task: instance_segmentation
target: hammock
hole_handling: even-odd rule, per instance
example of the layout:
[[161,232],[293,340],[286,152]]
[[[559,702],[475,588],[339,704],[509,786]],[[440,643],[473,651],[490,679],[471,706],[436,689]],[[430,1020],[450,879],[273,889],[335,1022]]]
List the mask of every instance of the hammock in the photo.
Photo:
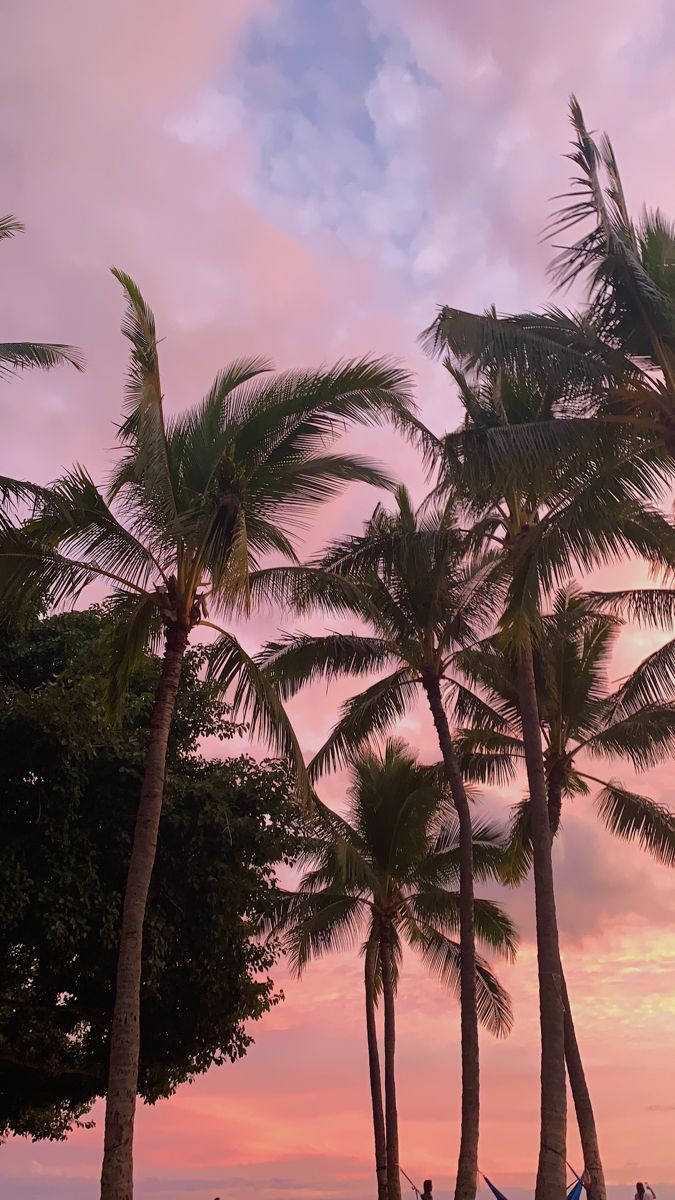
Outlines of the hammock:
[[[580,1200],[583,1188],[583,1183],[581,1179],[577,1179],[567,1193],[567,1200]],[[507,1200],[507,1197],[483,1174],[483,1178],[497,1200]]]

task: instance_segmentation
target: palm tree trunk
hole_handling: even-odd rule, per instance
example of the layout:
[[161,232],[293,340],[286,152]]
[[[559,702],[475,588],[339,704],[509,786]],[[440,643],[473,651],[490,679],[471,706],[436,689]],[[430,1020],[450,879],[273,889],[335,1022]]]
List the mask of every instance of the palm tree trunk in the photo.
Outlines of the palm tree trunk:
[[387,1164],[387,1182],[388,1200],[401,1200],[401,1190],[399,1168],[398,1117],[397,1110],[395,1072],[395,1009],[393,953],[389,930],[385,928],[380,936],[380,950],[383,980],[384,1020],[385,1095],[386,1142]]
[[541,1114],[540,1145],[535,1200],[564,1200],[566,1181],[566,1086],[564,1020],[559,944],[552,863],[552,840],[549,822],[547,789],[531,642],[529,636],[518,652],[518,685],[524,749],[531,803],[541,1037]]
[[101,1200],[133,1200],[133,1134],[137,1090],[140,1041],[140,1001],[143,929],[147,899],[155,858],[164,787],[167,746],[188,635],[185,627],[172,627],[167,631],[164,658],[150,724],[143,779],[124,897],[116,982],[116,991],[111,1034],[105,1121],[104,1150],[101,1180]]
[[606,1200],[606,1189],[593,1108],[575,1031],[564,974],[561,967],[561,981],[563,1001],[565,1006],[565,1054],[568,1076],[572,1093],[584,1158],[584,1165],[589,1177],[587,1190],[588,1200]]
[[[593,1108],[575,1030],[563,967],[561,960],[560,974],[564,1012],[564,1037],[567,1072],[574,1103],[584,1160],[584,1165],[589,1177],[587,1192],[589,1200],[606,1200],[606,1187]],[[563,780],[561,771],[554,768],[548,774],[548,794],[549,820],[552,838],[557,834],[561,818]]]
[[375,1006],[375,975],[377,943],[372,939],[368,944],[365,957],[365,1004],[371,1099],[373,1119],[378,1200],[388,1200],[387,1183],[387,1147],[376,1021]]
[[437,734],[447,779],[457,813],[459,825],[460,967],[462,1089],[461,1098],[461,1131],[455,1193],[455,1200],[475,1200],[477,1187],[480,1104],[479,1041],[476,999],[476,961],[474,919],[473,855],[473,833],[470,807],[453,744],[438,678],[430,675],[423,681]]

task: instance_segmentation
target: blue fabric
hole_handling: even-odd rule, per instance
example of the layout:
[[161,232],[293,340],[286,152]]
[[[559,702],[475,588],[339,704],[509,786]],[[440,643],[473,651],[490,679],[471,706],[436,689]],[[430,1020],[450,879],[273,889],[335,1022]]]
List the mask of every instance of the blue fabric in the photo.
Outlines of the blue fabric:
[[483,1176],[484,1179],[490,1189],[496,1198],[496,1200],[507,1200],[503,1193],[497,1188],[495,1186],[487,1177]]
[[[577,1180],[570,1189],[567,1194],[567,1200],[580,1200],[583,1189],[583,1184],[581,1180]],[[507,1200],[507,1198],[487,1177],[483,1176],[483,1178],[497,1200]]]

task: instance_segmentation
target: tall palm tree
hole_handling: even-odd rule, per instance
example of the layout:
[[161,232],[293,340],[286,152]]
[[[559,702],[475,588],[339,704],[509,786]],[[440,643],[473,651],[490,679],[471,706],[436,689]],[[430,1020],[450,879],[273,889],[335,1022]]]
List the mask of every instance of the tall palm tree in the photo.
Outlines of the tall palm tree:
[[[585,759],[624,758],[641,771],[669,756],[675,745],[675,705],[672,700],[644,703],[626,712],[623,688],[609,691],[606,668],[620,625],[616,619],[601,614],[592,599],[571,588],[558,591],[550,613],[542,619],[542,635],[535,650],[535,674],[547,780],[549,820],[553,838],[559,831],[563,799],[586,796],[598,788],[594,803],[599,818],[610,832],[627,840],[636,840],[660,861],[675,866],[675,816],[667,808],[624,787],[614,779],[604,780],[589,772]],[[514,654],[495,637],[461,655],[462,668],[477,693],[468,688],[457,696],[458,720],[466,720],[471,726],[456,735],[464,773],[475,781],[502,783],[513,777],[524,756]],[[562,967],[561,980],[565,1010],[565,1055],[586,1166],[591,1179],[589,1196],[606,1194],[595,1119],[573,1021]],[[531,805],[528,797],[513,810],[512,839],[516,883],[531,864]]]
[[116,269],[127,302],[122,331],[131,344],[125,418],[119,432],[121,452],[106,499],[83,468],[76,468],[48,489],[4,480],[5,490],[20,500],[32,499],[36,512],[24,526],[5,528],[0,537],[0,580],[6,599],[31,586],[55,603],[76,596],[85,585],[99,579],[110,587],[115,623],[112,654],[111,703],[117,704],[141,651],[162,645],[163,665],[150,726],[143,780],[124,899],[110,1052],[101,1200],[131,1200],[133,1185],[132,1146],[139,1048],[139,1002],[144,914],[154,860],[163,795],[166,750],[183,658],[189,637],[197,626],[217,630],[218,672],[223,686],[234,686],[236,703],[279,749],[295,758],[301,786],[306,786],[298,746],[276,694],[231,633],[208,619],[209,607],[227,618],[237,607],[247,609],[258,558],[270,551],[294,560],[292,537],[318,503],[329,498],[354,479],[389,486],[380,469],[357,455],[329,453],[330,443],[347,422],[404,418],[411,406],[408,376],[383,360],[346,363],[325,371],[274,375],[262,358],[233,362],[218,375],[204,401],[169,421],[164,414],[154,317],[133,280]]
[[[50,344],[35,342],[15,342],[11,343],[0,343],[0,379],[16,375],[21,369],[36,368],[48,369],[66,362],[80,371],[84,369],[84,360],[80,351],[73,347],[60,344]],[[9,239],[24,231],[25,226],[11,215],[0,217],[0,241]]]
[[[661,445],[617,425],[606,438],[590,435],[581,418],[564,418],[575,398],[576,379],[566,389],[538,374],[514,373],[501,364],[475,369],[455,356],[446,361],[466,412],[464,427],[437,442],[441,473],[439,487],[458,490],[475,525],[472,538],[479,553],[494,556],[495,579],[502,585],[508,579],[508,593],[500,624],[501,637],[514,648],[524,751],[530,795],[537,935],[541,1039],[541,1124],[537,1200],[564,1192],[566,1139],[565,1021],[551,849],[546,776],[535,680],[534,649],[540,634],[540,601],[555,585],[600,563],[633,551],[655,559],[673,557],[673,528],[652,506],[664,495],[669,463]],[[446,338],[451,352],[454,346],[446,312],[438,331],[439,347]],[[555,436],[560,415],[561,433],[557,454]],[[433,454],[433,440],[427,436],[427,448]],[[518,452],[524,443],[529,453]]]
[[[437,767],[423,766],[402,740],[388,740],[381,753],[368,746],[350,761],[349,809],[345,818],[324,810],[323,831],[309,855],[309,867],[296,892],[284,896],[279,912],[292,967],[299,976],[312,958],[362,942],[369,1069],[374,1130],[378,1200],[400,1200],[395,1061],[395,994],[404,943],[414,950],[429,969],[456,992],[460,987],[460,947],[454,939],[460,921],[460,900],[456,891],[460,862],[457,818]],[[511,1024],[510,1002],[484,960],[476,959],[475,989],[481,1021],[496,1035],[505,1035]],[[515,932],[509,919],[493,902],[474,900],[474,920],[477,935],[489,949],[512,957],[515,950]],[[474,870],[479,878],[497,878],[503,865],[503,848],[495,829],[485,824],[473,828]],[[383,1104],[375,1009],[381,994],[384,1008],[384,1100]]]
[[485,587],[481,571],[468,570],[464,558],[464,539],[452,502],[427,505],[415,512],[408,491],[399,487],[393,515],[378,505],[363,534],[334,544],[314,565],[314,576],[308,571],[305,598],[366,623],[367,634],[330,633],[318,638],[300,634],[269,645],[261,658],[270,682],[285,697],[293,695],[304,684],[323,675],[329,679],[342,674],[368,674],[389,668],[390,672],[347,703],[331,735],[310,766],[314,775],[344,762],[370,738],[388,729],[423,690],[432,714],[447,781],[458,816],[460,849],[461,1034],[462,1038],[462,1118],[456,1189],[457,1200],[474,1200],[477,1183],[479,1123],[479,1066],[478,1017],[476,1008],[473,873],[473,837],[470,806],[456,756],[444,702],[444,690],[452,688],[452,662],[455,652],[485,632],[500,601],[498,586]]

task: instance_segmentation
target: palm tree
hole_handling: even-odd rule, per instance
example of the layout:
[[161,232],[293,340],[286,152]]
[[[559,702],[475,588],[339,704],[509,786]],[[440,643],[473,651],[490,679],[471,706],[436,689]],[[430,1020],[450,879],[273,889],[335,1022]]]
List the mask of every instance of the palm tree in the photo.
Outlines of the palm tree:
[[[566,1124],[565,1023],[551,850],[546,774],[535,680],[534,649],[540,635],[540,598],[576,572],[631,552],[673,560],[673,528],[652,506],[664,493],[669,463],[661,445],[617,425],[606,438],[590,435],[592,423],[564,416],[574,402],[577,384],[573,377],[565,390],[536,373],[514,373],[502,364],[472,370],[465,360],[450,357],[445,363],[457,385],[466,414],[464,427],[436,442],[441,471],[439,487],[461,492],[468,515],[476,522],[471,538],[478,552],[492,556],[496,583],[509,586],[500,626],[501,637],[514,648],[524,753],[529,785],[535,889],[542,1054],[541,1079],[541,1126],[537,1200],[564,1193],[565,1181]],[[446,313],[438,338],[453,344]],[[556,434],[560,418],[561,435],[556,454]],[[433,454],[433,439],[427,435],[427,448]]]
[[[675,225],[659,210],[645,210],[637,221],[630,216],[615,152],[606,134],[598,141],[589,133],[578,99],[570,97],[570,114],[574,135],[573,150],[568,156],[577,170],[561,208],[554,213],[545,231],[558,247],[549,269],[554,283],[563,290],[578,280],[587,284],[587,303],[582,311],[568,311],[552,305],[540,311],[499,317],[493,308],[480,316],[444,306],[422,339],[432,352],[447,346],[474,367],[504,366],[516,373],[526,372],[566,389],[574,378],[576,401],[583,395],[585,416],[599,418],[601,424],[621,423],[663,439],[671,454],[675,451]],[[570,415],[568,437],[585,436],[578,407]],[[581,224],[583,233],[571,244],[560,246],[559,239]],[[516,443],[521,453],[532,451],[532,443]],[[546,427],[539,429],[539,440],[546,440]],[[561,429],[554,433],[559,445]]]
[[484,587],[482,573],[468,570],[464,558],[464,539],[452,503],[428,504],[416,512],[406,489],[398,488],[393,515],[378,505],[363,534],[334,544],[306,575],[305,604],[313,601],[366,622],[367,634],[330,633],[317,638],[301,634],[268,645],[261,659],[271,683],[284,698],[292,695],[304,684],[322,675],[329,679],[342,674],[368,674],[388,668],[392,670],[347,703],[335,728],[309,768],[315,776],[344,762],[369,739],[389,728],[423,690],[431,711],[448,783],[459,821],[460,859],[461,1029],[462,1041],[462,1117],[456,1191],[457,1200],[474,1200],[477,1183],[479,1123],[479,1054],[475,983],[475,954],[471,811],[452,740],[444,702],[444,690],[452,687],[452,655],[485,631],[501,599],[498,586]]
[[[369,746],[350,760],[349,810],[345,819],[325,809],[321,833],[308,855],[310,868],[296,892],[285,895],[279,912],[292,968],[299,976],[313,957],[361,943],[364,956],[365,1007],[378,1191],[378,1200],[400,1200],[395,1061],[395,996],[404,943],[417,952],[425,965],[449,987],[460,990],[461,950],[454,938],[460,919],[460,899],[455,890],[460,866],[458,822],[437,767],[421,766],[416,755],[401,740],[388,740],[381,754]],[[476,959],[475,989],[480,1020],[496,1035],[505,1035],[511,1024],[510,1002],[484,960]],[[500,908],[487,900],[474,900],[474,920],[477,935],[489,949],[512,957],[515,950],[514,927]],[[475,873],[481,879],[498,877],[503,864],[503,849],[495,830],[485,823],[472,830]],[[384,1104],[382,1094],[375,1009],[381,993],[384,1007]]]
[[163,647],[163,664],[150,727],[144,773],[124,899],[110,1053],[101,1200],[131,1200],[133,1184],[132,1142],[137,1082],[143,923],[162,806],[166,750],[183,658],[190,635],[197,626],[217,630],[217,670],[223,687],[234,685],[236,704],[277,748],[295,758],[301,786],[306,787],[298,746],[277,696],[233,635],[207,619],[209,607],[226,616],[250,606],[250,588],[259,557],[271,551],[294,560],[292,535],[314,508],[354,479],[389,486],[380,469],[357,455],[328,453],[329,444],[348,422],[404,418],[411,406],[408,376],[384,361],[347,362],[326,371],[273,375],[264,359],[237,360],[222,371],[203,401],[169,422],[164,415],[154,317],[133,280],[116,269],[127,302],[122,331],[131,344],[125,418],[119,433],[122,453],[105,498],[83,468],[76,468],[48,489],[5,480],[4,488],[20,501],[32,499],[36,512],[24,526],[6,528],[0,536],[0,578],[7,600],[29,587],[56,603],[74,597],[91,581],[100,580],[110,587],[115,626],[112,651],[111,702],[118,705],[131,671],[145,648]]
[[[672,701],[643,703],[626,712],[623,687],[610,693],[605,670],[620,626],[618,620],[601,614],[592,599],[571,588],[558,591],[550,613],[542,618],[542,635],[535,650],[535,674],[547,780],[549,820],[553,838],[559,831],[563,798],[584,797],[596,788],[595,809],[607,830],[629,841],[636,839],[658,860],[675,866],[675,816],[653,800],[630,791],[615,780],[600,779],[586,769],[584,759],[626,758],[637,770],[644,770],[670,754],[675,746],[675,705]],[[464,773],[475,781],[502,783],[512,778],[524,757],[514,653],[493,638],[461,655],[461,665],[475,691],[466,688],[457,697],[457,718],[470,722],[470,727],[456,735]],[[565,1009],[565,1054],[586,1165],[591,1179],[589,1195],[605,1196],[605,1187],[594,1115],[561,967],[561,979]],[[531,806],[528,798],[515,807],[511,833],[516,883],[531,864]]]
[[[0,343],[0,379],[10,377],[27,368],[36,368],[48,369],[67,362],[79,371],[84,369],[84,360],[80,351],[67,345],[30,342],[15,342],[13,343]],[[0,241],[11,238],[24,231],[25,226],[11,215],[0,217]]]

